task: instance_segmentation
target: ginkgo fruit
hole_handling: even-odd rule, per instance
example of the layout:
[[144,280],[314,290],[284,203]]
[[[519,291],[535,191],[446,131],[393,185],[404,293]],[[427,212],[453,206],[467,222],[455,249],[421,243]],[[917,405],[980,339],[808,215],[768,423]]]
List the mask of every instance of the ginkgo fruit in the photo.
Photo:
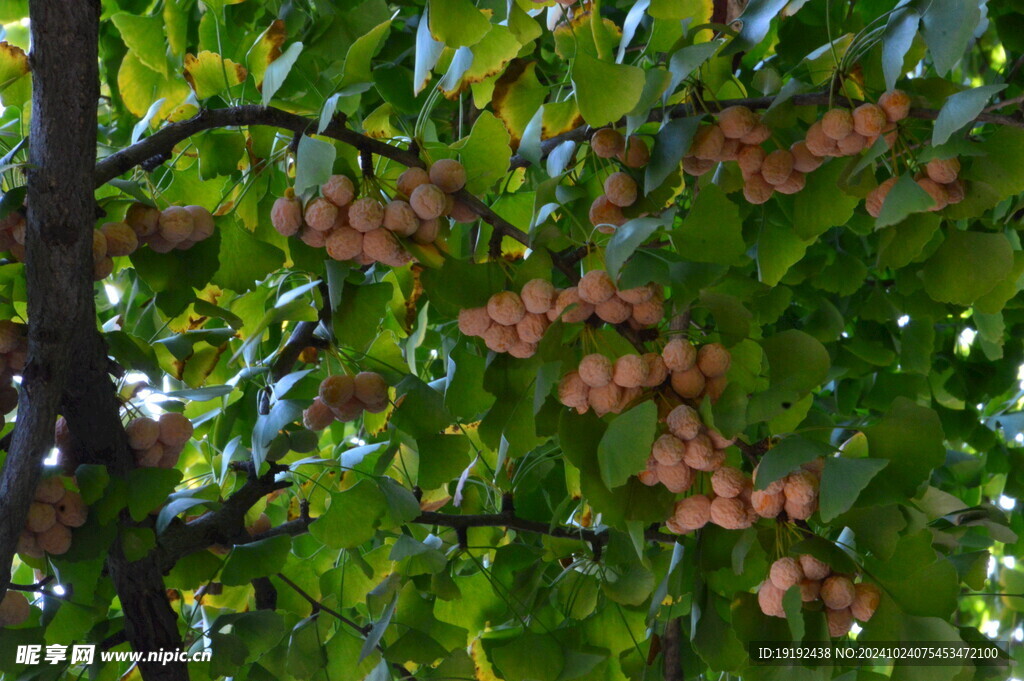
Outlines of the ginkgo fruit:
[[909,96],[905,92],[898,90],[894,90],[883,93],[878,101],[878,106],[884,110],[889,121],[894,123],[905,119],[909,114],[911,102]]
[[363,252],[363,243],[364,235],[352,227],[344,226],[333,229],[327,236],[324,243],[328,256],[337,261],[345,261],[354,259]]
[[718,124],[725,138],[738,140],[749,134],[758,122],[758,117],[748,107],[736,105],[726,108],[718,113]]
[[854,109],[852,114],[854,131],[863,136],[869,138],[879,135],[886,127],[889,122],[885,111],[878,105],[869,103],[865,103]]
[[353,182],[348,176],[341,174],[337,174],[331,176],[320,188],[321,195],[333,204],[338,207],[344,206],[352,202],[356,194],[356,190]]
[[193,230],[193,220],[191,214],[182,206],[170,206],[162,210],[158,221],[160,235],[168,242],[177,243],[189,238]]
[[407,201],[397,199],[388,202],[384,209],[382,224],[384,228],[401,236],[412,236],[420,226],[420,220]]
[[593,353],[583,357],[581,360],[577,370],[584,383],[593,388],[603,387],[612,381],[613,373],[613,364],[609,358],[598,353]]
[[607,273],[603,270],[591,270],[582,277],[577,285],[577,291],[580,298],[584,301],[593,304],[597,304],[606,301],[616,294],[616,286]]
[[594,132],[590,141],[591,147],[597,156],[603,158],[612,158],[617,156],[623,152],[625,148],[625,139],[620,133],[611,128],[603,128]]
[[605,180],[603,186],[605,194],[610,202],[620,207],[627,207],[632,205],[636,202],[638,193],[638,187],[636,182],[629,174],[620,171],[611,174]]
[[640,168],[646,166],[650,160],[650,151],[643,139],[636,135],[631,135],[626,139],[624,148],[618,155],[619,160],[628,167],[633,168]]
[[493,321],[505,326],[512,326],[518,323],[526,313],[526,308],[520,296],[513,291],[502,291],[491,296],[487,303],[487,311]]
[[444,214],[447,204],[447,196],[441,188],[428,182],[415,188],[409,198],[409,204],[419,218],[426,220],[437,218]]
[[384,205],[379,201],[370,197],[364,197],[355,200],[349,205],[348,218],[351,227],[364,234],[378,228],[382,225],[384,216]]
[[408,198],[417,187],[421,185],[430,183],[430,178],[428,173],[425,169],[417,167],[410,167],[399,176],[396,183],[396,187],[399,193],[400,193]]
[[31,608],[25,596],[18,591],[8,590],[5,594],[3,599],[0,603],[0,627],[6,627],[19,626],[28,620],[31,615]]
[[429,174],[430,182],[438,187],[445,193],[453,193],[458,191],[465,186],[467,178],[466,171],[463,165],[457,161],[452,159],[441,159],[432,164],[429,169]]

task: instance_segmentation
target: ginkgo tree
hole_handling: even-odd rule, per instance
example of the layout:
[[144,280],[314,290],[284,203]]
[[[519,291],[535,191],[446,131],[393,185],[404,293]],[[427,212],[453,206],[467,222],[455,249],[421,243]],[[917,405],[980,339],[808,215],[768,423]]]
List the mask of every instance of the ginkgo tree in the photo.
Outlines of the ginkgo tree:
[[[1012,668],[963,658],[928,668],[889,659],[766,666],[754,659],[753,642],[1002,642],[1004,662],[1018,661],[1024,583],[1015,500],[1024,493],[1021,215],[1024,210],[1024,6],[1013,0],[612,0],[546,1],[10,0],[0,4],[0,250],[0,409],[8,415],[0,444],[0,678],[543,680],[746,678],[1009,679]],[[122,652],[186,651],[192,661],[101,657]],[[93,646],[94,660],[60,653],[71,645]],[[54,654],[29,660],[25,645]]]

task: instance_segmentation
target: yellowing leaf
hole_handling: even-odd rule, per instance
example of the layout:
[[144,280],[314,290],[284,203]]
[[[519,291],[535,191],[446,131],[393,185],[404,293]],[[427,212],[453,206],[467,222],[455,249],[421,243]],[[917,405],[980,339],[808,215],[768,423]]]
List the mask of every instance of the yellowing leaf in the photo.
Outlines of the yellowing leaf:
[[1,91],[18,79],[28,73],[30,69],[27,56],[22,49],[5,41],[0,42],[0,91]]
[[394,127],[391,122],[391,116],[393,112],[392,104],[384,103],[366,117],[363,122],[364,131],[368,136],[376,138],[389,138],[397,136],[399,133]]
[[282,52],[281,48],[286,38],[286,30],[285,23],[279,19],[272,22],[268,28],[258,37],[246,56],[246,62],[250,74],[251,72],[258,89],[262,86],[263,78],[268,66],[280,56]]
[[536,62],[512,61],[495,85],[492,97],[492,106],[495,114],[500,118],[511,135],[513,147],[517,147],[525,129],[537,110],[546,98],[547,88],[541,84],[536,75]]
[[463,75],[458,86],[445,92],[446,97],[453,98],[463,91],[467,85],[480,82],[500,72],[508,62],[515,58],[522,46],[507,26],[493,25],[485,37],[470,49],[473,55],[472,64]]
[[184,77],[199,99],[204,99],[220,93],[244,81],[247,75],[245,67],[208,50],[203,50],[197,55],[186,54],[184,62]]
[[166,77],[147,67],[130,51],[125,57],[118,72],[118,88],[125,105],[132,114],[138,117],[143,117],[154,102],[162,98],[165,100],[152,122],[156,124],[167,117],[189,97],[189,87],[179,79]]
[[[622,35],[621,31],[617,25],[609,19],[603,18],[601,29],[595,32],[592,22],[590,12],[576,16],[571,23],[562,23],[554,30],[555,47],[557,54],[564,59],[570,59],[579,54],[585,53],[595,57],[610,54],[617,47]],[[595,34],[600,36],[600,44],[595,43]]]
[[713,0],[651,0],[648,11],[649,16],[658,19],[685,20],[691,19],[690,26],[696,26],[710,22],[713,12]]
[[552,102],[545,104],[542,119],[542,139],[547,139],[579,127],[584,122],[575,99],[571,99],[563,102]]
[[166,52],[165,27],[164,19],[159,16],[138,16],[125,12],[118,12],[110,18],[119,31],[126,46],[147,67],[165,76],[168,75]]

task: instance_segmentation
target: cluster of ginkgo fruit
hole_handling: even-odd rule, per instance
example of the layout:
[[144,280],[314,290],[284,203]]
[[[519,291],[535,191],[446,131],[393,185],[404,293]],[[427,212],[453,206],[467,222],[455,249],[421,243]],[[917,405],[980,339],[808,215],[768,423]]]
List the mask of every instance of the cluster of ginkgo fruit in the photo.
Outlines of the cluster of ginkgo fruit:
[[[628,220],[621,209],[635,205],[639,195],[639,185],[629,170],[621,170],[612,173],[606,177],[603,186],[604,193],[593,201],[589,210],[589,218],[592,224],[599,232],[611,234]],[[625,169],[640,170],[650,162],[650,152],[643,138],[637,135],[632,135],[627,138],[613,128],[603,128],[594,132],[590,140],[590,145],[594,154],[600,158],[618,160]]]
[[350,422],[361,416],[363,412],[376,413],[384,412],[389,404],[389,387],[383,376],[375,372],[364,371],[356,374],[336,374],[326,377],[319,386],[318,395],[303,413],[303,422],[306,428],[312,431],[319,431],[328,427],[336,420],[340,422]]
[[550,324],[557,320],[569,323],[583,322],[595,315],[599,320],[611,324],[627,324],[634,329],[647,328],[659,322],[664,316],[663,295],[659,287],[653,284],[620,291],[605,271],[595,270],[585,274],[577,286],[557,290],[548,280],[535,279],[524,284],[519,293],[505,290],[492,295],[485,306],[460,310],[458,319],[459,329],[465,335],[482,338],[489,349],[500,354],[506,352],[517,358],[526,358],[535,354],[539,342]]
[[279,233],[288,237],[298,235],[303,242],[314,248],[325,248],[329,257],[338,261],[354,261],[362,266],[378,262],[398,268],[413,260],[403,241],[407,239],[422,245],[432,244],[440,237],[442,228],[441,218],[448,216],[458,222],[474,222],[478,216],[453,195],[466,185],[466,170],[457,160],[443,159],[435,162],[427,170],[417,167],[408,168],[397,178],[395,198],[386,197],[383,192],[358,198],[355,185],[347,175],[333,175],[320,188],[320,196],[313,198],[303,206],[291,188],[274,202],[271,213],[272,224]]
[[27,345],[26,326],[9,320],[0,320],[0,413],[7,414],[16,408],[18,400],[18,393],[13,381],[14,375],[20,375],[24,369],[27,358]]
[[[775,480],[752,492],[751,501],[754,510],[760,517],[775,518],[784,512],[788,518],[795,520],[806,520],[817,510],[820,482],[825,460],[818,458],[801,465],[799,469],[791,472],[782,478]],[[760,466],[754,468],[752,479],[756,483]]]
[[[910,115],[910,97],[902,91],[892,90],[882,94],[877,103],[864,103],[852,109],[838,107],[830,109],[808,128],[805,138],[786,148],[767,149],[763,146],[773,135],[759,114],[742,105],[730,106],[717,113],[717,122],[699,126],[682,161],[683,171],[692,176],[704,175],[721,162],[736,161],[744,179],[743,196],[751,204],[763,204],[776,193],[795,194],[805,187],[807,174],[817,169],[827,158],[853,156],[871,147],[884,135],[890,148],[895,144],[898,122]],[[934,201],[930,210],[936,211],[964,199],[964,186],[958,178],[960,164],[956,158],[930,160],[915,176],[915,181]],[[617,172],[607,177],[604,194],[594,201],[590,210],[591,222],[610,232],[627,220],[620,209],[634,204],[637,196],[637,184],[627,173]],[[629,139],[638,165],[628,164],[624,138],[612,128],[597,130],[590,140],[595,155],[607,158],[617,157],[630,167],[642,167],[650,159],[644,141],[634,136]],[[874,217],[878,217],[883,201],[897,178],[889,178],[867,196],[866,210]]]
[[175,467],[184,448],[193,435],[194,427],[188,418],[178,413],[168,412],[161,415],[158,420],[147,417],[134,418],[126,427],[129,445],[137,466],[150,468],[155,467],[170,469]]
[[143,245],[158,253],[167,253],[173,250],[188,250],[196,244],[211,237],[215,229],[214,217],[209,210],[199,205],[169,206],[163,210],[136,201],[127,209],[123,222],[106,222],[94,235],[94,278],[103,279],[112,269],[111,256],[129,255]]
[[678,398],[698,400],[706,395],[715,401],[726,385],[726,375],[731,362],[730,354],[721,344],[713,343],[705,345],[699,350],[687,341],[677,338],[666,344],[661,353],[627,354],[614,359],[599,353],[592,353],[583,357],[575,370],[564,375],[559,384],[558,393],[560,402],[582,414],[593,408],[599,417],[609,413],[620,413],[638,398],[645,388],[658,389],[667,381]]
[[842,637],[849,632],[855,619],[861,622],[869,621],[879,605],[881,594],[880,589],[872,583],[855,581],[856,575],[833,573],[828,564],[808,554],[803,554],[796,557],[781,557],[771,565],[768,577],[759,586],[757,595],[760,608],[765,615],[782,618],[786,617],[782,599],[788,590],[794,587],[799,589],[802,602],[812,603],[820,600],[824,607],[830,636]]
[[[100,281],[113,272],[113,257],[130,255],[144,244],[159,253],[167,253],[173,250],[186,250],[199,242],[212,236],[215,226],[212,214],[201,205],[171,206],[162,210],[136,201],[129,207],[123,221],[107,222],[92,233],[93,280]],[[25,259],[25,232],[26,224],[23,212],[13,211],[0,220],[0,251],[9,251],[19,262]]]
[[87,521],[88,509],[80,494],[66,488],[63,479],[58,476],[50,476],[42,480],[36,490],[34,499],[30,506],[26,526],[19,537],[16,552],[32,558],[42,558],[44,554],[61,555],[69,550],[72,540],[71,528],[80,527]]

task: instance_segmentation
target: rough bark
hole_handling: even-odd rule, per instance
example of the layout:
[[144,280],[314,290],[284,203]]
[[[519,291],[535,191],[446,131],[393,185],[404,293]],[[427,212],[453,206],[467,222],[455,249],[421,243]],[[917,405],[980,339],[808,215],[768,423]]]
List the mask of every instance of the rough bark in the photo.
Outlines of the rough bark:
[[[41,462],[52,446],[56,413],[64,389],[77,328],[95,328],[91,275],[91,227],[95,209],[93,182],[97,127],[98,71],[97,54],[99,2],[95,0],[34,0],[30,3],[33,83],[27,197],[26,260],[28,328],[28,362],[23,375],[18,408],[18,423],[0,481],[0,564],[9,567],[41,472]],[[6,590],[10,575],[6,568],[0,571],[0,595]]]

